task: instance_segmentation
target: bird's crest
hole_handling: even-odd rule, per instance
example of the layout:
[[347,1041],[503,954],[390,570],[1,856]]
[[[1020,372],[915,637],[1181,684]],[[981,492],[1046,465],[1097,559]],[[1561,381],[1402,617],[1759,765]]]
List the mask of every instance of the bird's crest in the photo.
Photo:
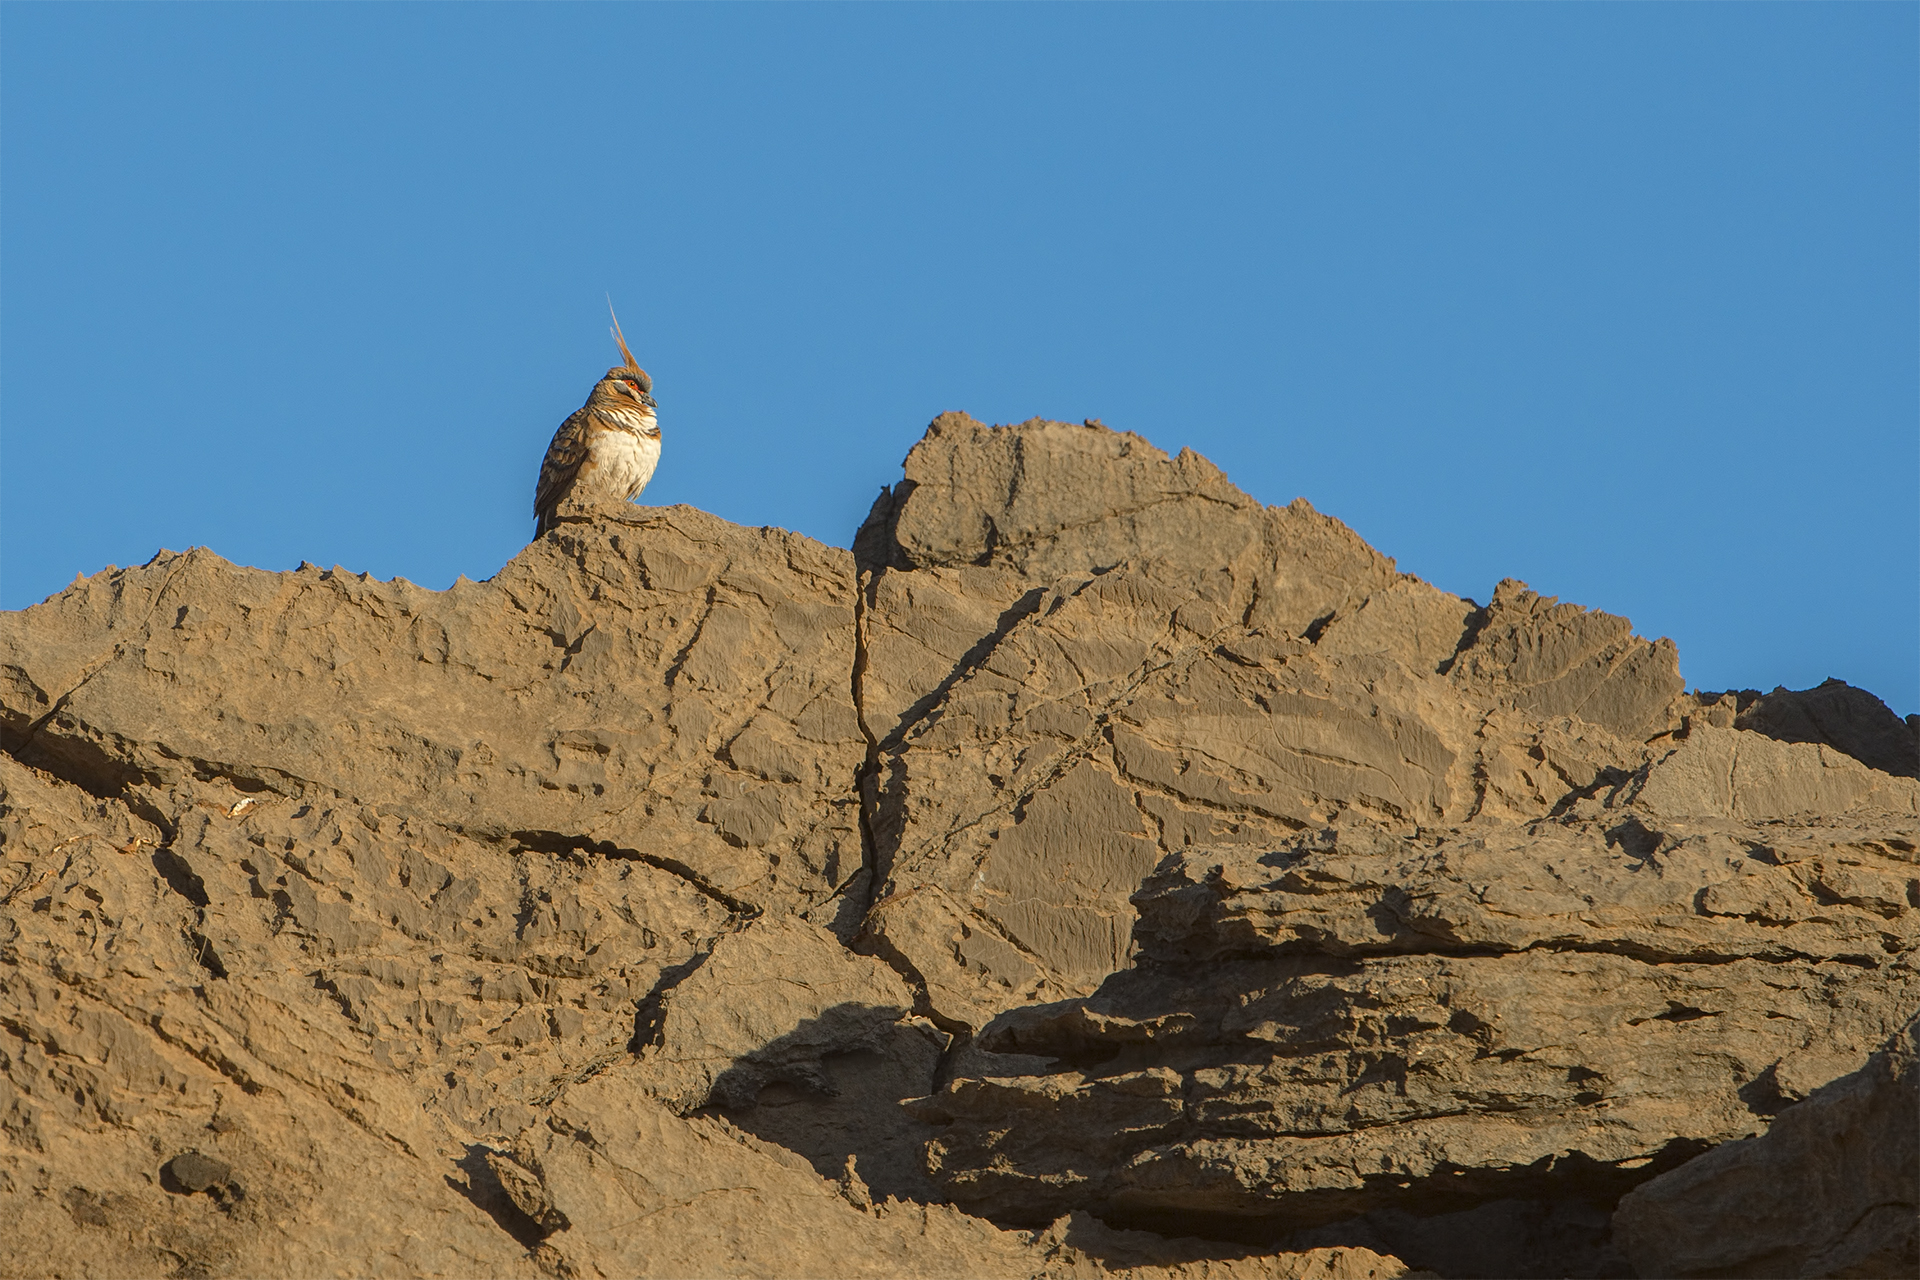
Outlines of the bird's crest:
[[645,374],[637,362],[627,345],[609,297],[608,301],[610,315],[613,320],[612,333],[624,358],[626,368],[638,374],[645,378]]

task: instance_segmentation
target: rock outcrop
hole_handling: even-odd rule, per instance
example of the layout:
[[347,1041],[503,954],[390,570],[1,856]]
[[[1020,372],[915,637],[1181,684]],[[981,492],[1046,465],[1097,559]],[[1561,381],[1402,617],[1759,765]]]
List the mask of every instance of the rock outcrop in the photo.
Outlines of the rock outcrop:
[[[1687,694],[1672,644],[1506,581],[1483,606],[1413,579],[1306,501],[1262,507],[1203,459],[1088,423],[991,427],[946,414],[912,452],[847,551],[678,508],[577,512],[488,582],[434,592],[339,570],[242,570],[201,549],[99,574],[0,622],[0,1191],[17,1232],[0,1274],[1317,1276],[1739,1274],[1789,1258],[1800,1274],[1871,1274],[1913,1237],[1848,1226],[1846,1197],[1819,1192],[1747,1254],[1717,1253],[1698,1234],[1817,1133],[1862,1134],[1913,1101],[1899,1046],[1867,1061],[1920,1012],[1920,796],[1913,724],[1838,681],[1807,692]],[[1861,1136],[1833,1160],[1897,1186],[1915,1155]]]
[[1821,1087],[1779,1116],[1766,1135],[1726,1145],[1636,1188],[1624,1198],[1616,1215],[1616,1235],[1639,1274],[1666,1276],[1905,1276],[1920,1270],[1920,1088],[1920,1023],[1909,1023],[1859,1070]]

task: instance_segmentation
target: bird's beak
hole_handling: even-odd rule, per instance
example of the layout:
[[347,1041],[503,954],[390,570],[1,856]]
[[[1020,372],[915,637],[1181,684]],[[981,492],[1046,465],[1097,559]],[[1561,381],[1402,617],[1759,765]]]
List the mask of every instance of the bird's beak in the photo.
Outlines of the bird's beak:
[[640,396],[642,403],[647,407],[651,409],[657,407],[656,403],[651,394],[642,392]]

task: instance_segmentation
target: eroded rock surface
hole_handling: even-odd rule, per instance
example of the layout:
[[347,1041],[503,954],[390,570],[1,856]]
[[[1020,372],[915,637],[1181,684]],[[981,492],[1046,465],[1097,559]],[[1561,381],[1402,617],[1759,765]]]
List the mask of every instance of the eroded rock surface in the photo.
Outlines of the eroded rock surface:
[[[99,574],[0,625],[0,1195],[16,1231],[0,1274],[1318,1276],[1624,1274],[1668,1257],[1654,1208],[1746,1174],[1706,1172],[1815,1115],[1858,1128],[1867,1112],[1821,1101],[1919,1011],[1920,807],[1908,725],[1858,689],[1687,695],[1672,644],[1506,581],[1484,606],[1423,584],[1305,502],[1263,507],[1203,459],[1088,423],[990,428],[958,414],[938,418],[846,552],[682,508],[579,511],[490,580],[436,592],[333,570],[242,570],[201,549]],[[1882,1254],[1819,1244],[1810,1225],[1796,1264],[1808,1275]]]
[[1903,721],[1877,698],[1838,679],[1829,679],[1813,689],[1794,691],[1781,687],[1764,696],[1753,690],[1699,696],[1697,710],[1706,724],[1749,730],[1784,742],[1825,744],[1879,771],[1908,778],[1920,776],[1920,715],[1910,715]]
[[1358,815],[1409,831],[1484,815],[1531,817],[1647,761],[1646,738],[1667,730],[1681,684],[1673,645],[1636,639],[1625,620],[1564,605],[1506,581],[1485,609],[1402,574],[1341,524],[1301,502],[1262,508],[1191,452],[1172,459],[1134,436],[1052,422],[997,429],[948,414],[907,457],[905,481],[878,502],[857,544],[863,575],[861,714],[875,745],[869,783],[879,887],[867,934],[928,990],[929,1012],[946,1027],[973,1030],[1020,1004],[1086,995],[1129,962],[1133,917],[1130,896],[1166,856],[1226,840],[1270,849],[1306,829]]
[[[945,1130],[932,1146],[940,1178],[955,1202],[1006,1221],[1041,1221],[1066,1204],[1145,1225],[1205,1219],[1216,1234],[1299,1243],[1348,1232],[1443,1272],[1474,1274],[1624,1274],[1606,1242],[1607,1207],[1633,1183],[1714,1145],[1750,1135],[1812,1083],[1852,1069],[1920,1006],[1913,956],[1920,913],[1874,897],[1834,900],[1830,886],[1851,876],[1906,893],[1914,857],[1873,826],[1782,825],[1762,847],[1708,823],[1650,827],[1624,816],[1404,837],[1374,829],[1328,829],[1280,850],[1196,849],[1168,861],[1139,895],[1141,957],[1089,999],[1008,1012],[986,1027],[984,1048],[1049,1064],[957,1080],[914,1107]],[[1529,1260],[1426,1244],[1419,1237],[1430,1219],[1500,1199],[1589,1206],[1584,1233],[1562,1223],[1557,1253],[1540,1242]]]
[[1668,1276],[1907,1276],[1920,1270],[1920,1026],[1910,1023],[1858,1071],[1825,1085],[1779,1116],[1767,1134],[1725,1146],[1637,1188],[1622,1200],[1615,1231],[1640,1274]]

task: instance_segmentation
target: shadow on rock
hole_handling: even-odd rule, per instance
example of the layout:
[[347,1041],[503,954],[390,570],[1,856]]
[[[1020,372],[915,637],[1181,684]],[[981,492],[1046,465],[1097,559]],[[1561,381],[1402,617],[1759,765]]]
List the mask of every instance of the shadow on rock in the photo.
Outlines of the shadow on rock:
[[450,1175],[444,1179],[447,1185],[486,1214],[518,1243],[528,1249],[536,1248],[548,1233],[516,1205],[488,1161],[489,1148],[482,1144],[470,1144],[456,1166],[467,1175],[464,1183]]
[[923,1148],[935,1129],[903,1111],[900,1102],[930,1093],[944,1050],[931,1027],[898,1019],[898,1010],[849,1004],[834,1006],[718,1073],[703,1113],[722,1116],[742,1130],[803,1156],[824,1178],[841,1179],[850,1155],[856,1159],[858,1174],[874,1197],[934,1202],[944,1199],[927,1175]]

